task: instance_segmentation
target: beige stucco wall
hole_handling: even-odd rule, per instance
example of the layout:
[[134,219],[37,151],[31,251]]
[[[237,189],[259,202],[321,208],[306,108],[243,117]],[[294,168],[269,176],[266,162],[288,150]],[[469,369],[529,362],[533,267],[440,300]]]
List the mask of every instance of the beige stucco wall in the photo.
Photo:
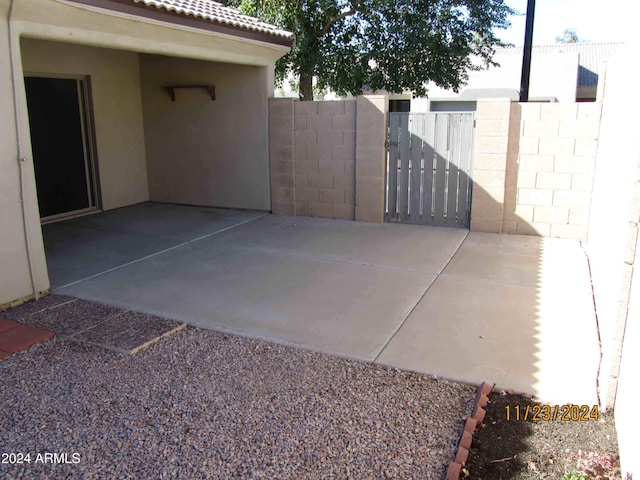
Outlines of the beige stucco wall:
[[[615,405],[615,415],[623,476],[630,475],[634,478],[640,477],[640,459],[637,453],[637,433],[640,428],[637,412],[637,403],[640,393],[640,388],[638,384],[638,367],[640,363],[640,267],[636,266],[633,271],[630,288],[627,320],[624,337],[624,344],[622,350]],[[636,261],[639,257],[640,249],[640,236],[635,243]]]
[[628,79],[636,76],[638,67],[628,61],[629,55],[635,55],[640,45],[637,40],[623,49],[608,63],[604,91],[602,121],[596,166],[589,227],[586,248],[590,259],[596,306],[598,316],[602,346],[602,359],[599,382],[601,400],[608,408],[614,406],[623,470],[640,476],[640,465],[637,454],[637,433],[640,429],[637,413],[638,383],[638,352],[640,348],[640,293],[638,267],[638,222],[640,218],[640,137],[635,116],[640,106],[640,98],[627,94]]
[[[32,163],[30,159],[30,149],[27,139],[22,142],[23,149],[19,152],[14,120],[15,116],[6,18],[8,9],[8,1],[0,0],[0,226],[0,302],[0,306],[7,303],[33,295],[26,245],[25,226],[31,246],[31,257],[36,291],[46,291],[49,287],[37,203],[35,196],[35,180]],[[26,223],[23,219],[20,195],[20,167],[18,159],[24,156],[27,160],[23,163],[26,216]],[[23,128],[23,135],[28,132]],[[18,61],[15,67],[20,68]]]
[[[272,69],[192,60],[143,54],[140,58],[145,134],[150,195],[151,200],[186,204],[269,210],[270,205],[268,149],[268,99],[273,93]],[[176,89],[176,101],[172,101],[162,86],[171,85],[196,85],[211,84],[216,86],[216,100],[212,101],[204,89]]]
[[[149,199],[140,82],[139,56],[141,52],[257,66],[255,83],[247,82],[237,71],[226,77],[227,85],[237,82],[223,93],[231,93],[225,100],[235,99],[240,106],[259,97],[263,102],[246,109],[247,115],[261,115],[263,128],[258,128],[258,135],[265,139],[259,149],[266,159],[266,98],[273,84],[273,62],[288,51],[288,47],[190,27],[176,26],[164,19],[151,19],[93,7],[74,2],[43,0],[15,0],[11,24],[11,35],[14,52],[15,90],[11,81],[7,19],[10,0],[0,0],[0,152],[0,277],[0,305],[25,299],[37,291],[47,290],[49,286],[36,194],[23,77],[23,65],[28,72],[91,75],[98,161],[103,208],[108,209]],[[26,221],[22,216],[18,160],[23,157]],[[235,128],[245,131],[257,123],[247,116],[248,122],[235,122]],[[268,206],[268,180],[265,194],[262,190],[259,208]],[[18,149],[15,131],[16,124],[21,134],[22,146]],[[13,111],[14,90],[18,101],[18,114]],[[211,141],[203,144],[208,148],[220,148]],[[31,253],[31,270],[27,261],[27,250]],[[32,289],[30,269],[36,285]],[[29,240],[25,240],[25,224]],[[237,134],[230,139],[237,140]]]
[[149,200],[145,155],[140,79],[137,53],[24,38],[21,42],[23,69],[26,74],[87,75],[90,79],[95,131],[95,139],[102,208],[106,210]]

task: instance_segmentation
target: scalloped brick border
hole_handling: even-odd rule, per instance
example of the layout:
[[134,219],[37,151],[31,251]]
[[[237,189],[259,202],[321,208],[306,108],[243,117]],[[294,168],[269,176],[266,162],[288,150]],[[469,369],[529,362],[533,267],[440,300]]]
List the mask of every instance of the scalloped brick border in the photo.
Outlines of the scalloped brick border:
[[485,418],[486,412],[484,408],[488,403],[488,394],[493,390],[493,385],[484,382],[478,387],[474,401],[471,416],[467,418],[458,444],[458,448],[454,459],[449,465],[446,477],[446,480],[459,480],[462,469],[468,458],[474,432],[476,428]]

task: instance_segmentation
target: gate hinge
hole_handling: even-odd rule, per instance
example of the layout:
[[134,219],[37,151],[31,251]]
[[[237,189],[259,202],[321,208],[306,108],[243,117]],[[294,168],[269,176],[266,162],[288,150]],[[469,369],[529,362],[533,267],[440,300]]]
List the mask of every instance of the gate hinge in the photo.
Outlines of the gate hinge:
[[391,146],[397,146],[401,143],[397,142],[393,142],[387,141],[385,143],[385,147],[387,147],[387,148]]

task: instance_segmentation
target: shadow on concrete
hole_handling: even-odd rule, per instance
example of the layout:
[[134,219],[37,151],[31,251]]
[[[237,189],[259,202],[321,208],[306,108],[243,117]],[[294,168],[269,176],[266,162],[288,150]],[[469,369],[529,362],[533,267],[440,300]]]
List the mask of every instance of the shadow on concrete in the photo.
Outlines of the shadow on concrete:
[[[426,372],[460,381],[473,383],[488,382],[503,388],[538,396],[549,401],[593,404],[597,402],[595,391],[598,349],[588,267],[579,242],[533,236],[471,232],[443,271],[428,289],[401,327],[376,359],[382,363],[411,370]],[[520,124],[519,111],[510,125],[508,171],[504,204],[496,202],[492,193],[473,183],[473,198],[482,202],[483,207],[514,223],[526,224],[516,213],[519,137],[516,131]],[[434,171],[440,161],[445,164],[448,171],[457,170],[461,182],[466,179],[465,169],[457,165],[456,148],[448,137],[446,159],[436,155]],[[425,142],[420,151],[427,156],[442,150],[437,133],[404,142],[412,147]],[[400,190],[410,196],[405,180],[403,186],[389,196],[399,205],[411,204],[411,198],[399,198]],[[400,152],[399,171],[403,159],[416,155],[412,152]],[[411,219],[396,214],[395,219]]]

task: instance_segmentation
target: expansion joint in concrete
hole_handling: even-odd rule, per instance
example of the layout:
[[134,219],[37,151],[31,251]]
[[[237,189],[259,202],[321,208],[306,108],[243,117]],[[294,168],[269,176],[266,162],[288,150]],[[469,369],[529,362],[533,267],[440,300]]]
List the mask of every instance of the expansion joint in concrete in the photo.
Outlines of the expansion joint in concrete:
[[436,274],[434,279],[429,283],[420,297],[387,341],[381,348],[376,355],[373,362],[377,362],[380,356],[402,328],[424,298],[429,290],[436,282],[440,276],[445,270],[460,249],[470,232],[467,230],[465,237],[461,240],[441,270]]

